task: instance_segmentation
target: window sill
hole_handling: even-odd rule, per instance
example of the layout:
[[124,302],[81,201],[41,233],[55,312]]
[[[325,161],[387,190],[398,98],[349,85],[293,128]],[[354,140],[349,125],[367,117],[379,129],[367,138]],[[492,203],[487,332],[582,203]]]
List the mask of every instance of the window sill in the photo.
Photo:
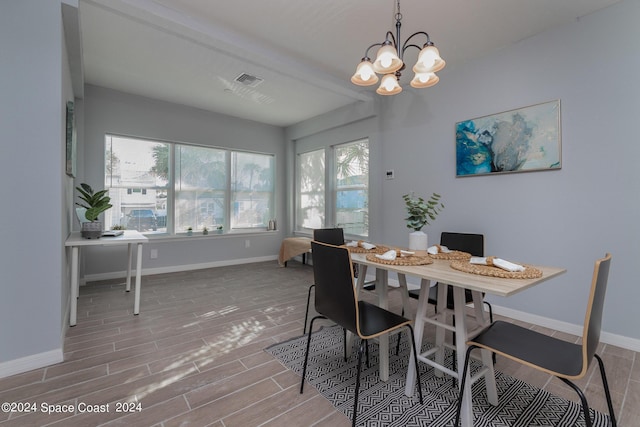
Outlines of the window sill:
[[174,235],[164,234],[157,233],[159,234],[150,233],[144,235],[152,242],[172,241],[170,242],[178,241],[208,239],[218,239],[233,238],[253,236],[269,236],[278,234],[277,230],[272,231],[270,230],[248,230],[246,231],[237,231],[218,233],[214,231],[204,235],[201,231],[195,232],[190,236],[185,233],[178,233]]

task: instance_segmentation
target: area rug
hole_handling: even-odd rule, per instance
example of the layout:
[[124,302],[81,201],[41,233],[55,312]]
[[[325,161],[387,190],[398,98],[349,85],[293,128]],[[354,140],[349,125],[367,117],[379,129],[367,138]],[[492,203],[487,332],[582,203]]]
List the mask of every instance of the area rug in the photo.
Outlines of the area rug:
[[[370,346],[370,368],[363,361],[357,423],[363,426],[453,426],[458,392],[450,376],[435,377],[433,369],[425,364],[420,364],[424,399],[424,404],[420,406],[417,389],[413,397],[407,397],[404,392],[410,344],[407,335],[403,332],[399,355],[395,356],[395,337],[391,339],[392,350],[390,355],[389,380],[385,382],[379,380],[378,359],[378,345],[372,342]],[[509,426],[529,427],[534,426],[585,426],[580,405],[560,398],[496,370],[499,405],[494,407],[487,402],[483,379],[473,384],[473,400],[474,426],[496,427]],[[351,419],[357,368],[357,347],[355,342],[351,357],[345,362],[343,356],[342,328],[332,326],[313,333],[307,373],[307,383],[313,386],[339,410]],[[264,349],[284,365],[301,376],[306,344],[306,335]],[[594,427],[609,426],[609,416],[592,409],[591,414]],[[452,353],[445,357],[452,364]]]

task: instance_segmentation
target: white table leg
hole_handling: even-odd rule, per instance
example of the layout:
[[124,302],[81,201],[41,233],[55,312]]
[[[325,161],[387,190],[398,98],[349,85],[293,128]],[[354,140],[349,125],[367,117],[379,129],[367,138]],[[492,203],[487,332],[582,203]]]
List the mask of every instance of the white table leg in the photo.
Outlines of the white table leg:
[[358,274],[356,292],[356,296],[357,296],[359,300],[360,294],[364,287],[364,284],[366,280],[366,276],[368,267],[367,265],[359,264],[358,265]]
[[[454,285],[453,289],[454,307],[456,342],[456,355],[458,375],[458,387],[462,382],[461,373],[464,366],[466,351],[467,323],[465,313],[465,289]],[[461,409],[461,425],[465,427],[472,427],[473,423],[473,417],[471,399],[471,387],[470,374],[467,370],[464,393]]]
[[[376,268],[376,291],[378,295],[378,304],[381,308],[388,309],[388,271],[385,269]],[[380,369],[380,379],[383,381],[387,381],[389,377],[389,334],[383,334],[378,338],[379,342],[380,362],[379,371]]]
[[129,292],[131,288],[131,275],[132,255],[132,244],[130,243],[126,246],[128,246],[128,256],[127,254],[128,261],[128,265],[126,281],[126,292]]
[[[414,338],[417,348],[417,353],[421,354],[422,341],[424,330],[424,326],[428,305],[428,297],[430,285],[430,281],[425,279],[421,279],[421,286],[414,325]],[[414,358],[413,350],[411,351],[407,374],[406,382],[405,395],[411,397],[413,394],[417,377],[416,372],[417,362]]]
[[[435,319],[443,324],[447,324],[447,318],[448,314],[447,305],[448,299],[447,297],[449,284],[438,283],[437,288],[437,303]],[[444,346],[446,338],[446,328],[436,326],[436,335],[435,344],[438,349],[435,355],[435,362],[440,365],[444,365],[445,353],[445,348]],[[434,373],[436,377],[442,377],[443,371],[436,369]]]
[[[142,243],[137,243],[137,254],[135,288],[134,315],[139,315],[140,305],[141,281],[142,259]],[[131,271],[129,266],[129,277],[128,282],[130,282],[130,273]],[[131,245],[129,245],[129,251],[131,251]],[[131,257],[128,262],[131,263]]]
[[75,326],[77,322],[77,301],[79,290],[79,246],[73,246],[72,249],[71,281],[70,297],[71,301],[70,308],[70,326]]
[[[490,352],[486,350],[481,350],[481,356],[483,365],[487,368],[487,372],[485,374],[485,382],[488,401],[495,406],[498,404],[498,400],[497,389],[495,379],[495,373],[492,356]],[[485,314],[482,293],[477,291],[472,291],[475,318],[480,325],[488,325],[489,322]]]

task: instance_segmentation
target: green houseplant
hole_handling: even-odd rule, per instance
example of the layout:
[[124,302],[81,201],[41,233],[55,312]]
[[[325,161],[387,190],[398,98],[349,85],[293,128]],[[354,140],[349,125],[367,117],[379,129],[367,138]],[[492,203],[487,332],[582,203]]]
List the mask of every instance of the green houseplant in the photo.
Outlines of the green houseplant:
[[81,235],[85,238],[100,238],[102,234],[102,222],[97,220],[100,214],[112,207],[110,203],[110,197],[106,195],[109,190],[102,190],[95,192],[89,184],[81,183],[76,189],[80,194],[79,198],[82,202],[76,202],[77,205],[85,209],[84,215],[87,222],[82,221],[82,226]]
[[434,192],[427,201],[421,197],[417,197],[413,193],[403,195],[408,215],[405,219],[407,228],[414,230],[410,235],[409,248],[419,250],[426,250],[428,246],[428,239],[426,233],[421,231],[424,226],[430,224],[430,221],[434,221],[439,213],[445,208],[440,200],[441,196]]

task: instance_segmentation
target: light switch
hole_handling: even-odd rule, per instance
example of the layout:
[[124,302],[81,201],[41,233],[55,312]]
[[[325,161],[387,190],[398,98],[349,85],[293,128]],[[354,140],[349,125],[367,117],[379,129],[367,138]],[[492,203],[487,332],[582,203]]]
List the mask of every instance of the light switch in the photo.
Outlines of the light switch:
[[385,174],[385,178],[388,180],[394,179],[394,170],[387,170]]

